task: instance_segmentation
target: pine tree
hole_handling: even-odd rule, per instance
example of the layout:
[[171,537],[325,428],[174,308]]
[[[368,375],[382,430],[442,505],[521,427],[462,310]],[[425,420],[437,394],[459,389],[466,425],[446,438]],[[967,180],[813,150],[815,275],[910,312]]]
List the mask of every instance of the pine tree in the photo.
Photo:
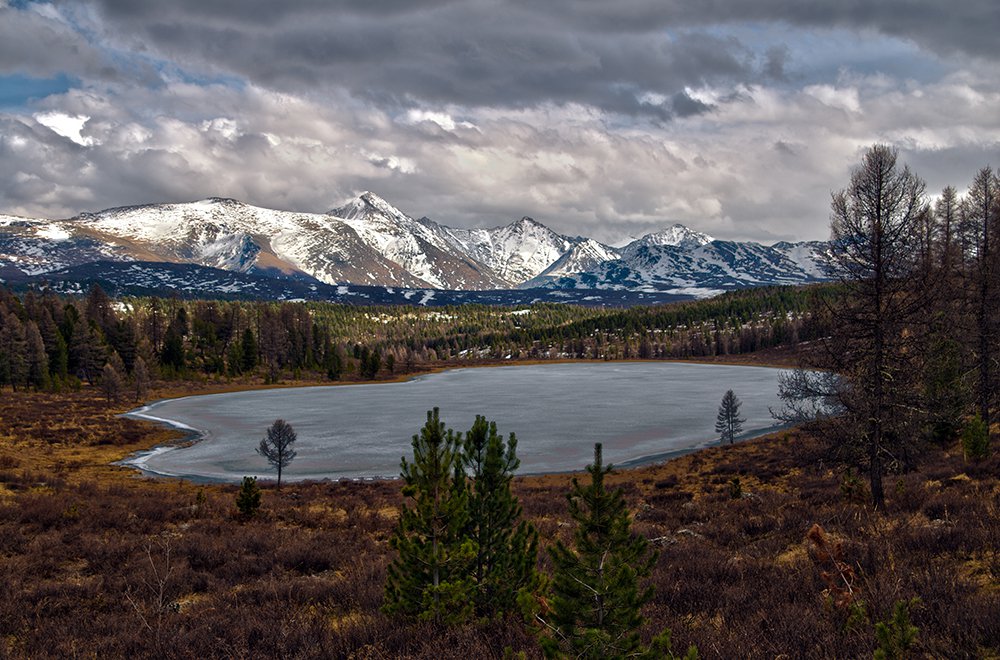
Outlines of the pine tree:
[[241,487],[236,499],[236,505],[240,515],[244,519],[249,519],[255,516],[258,512],[261,500],[261,491],[258,485],[255,477],[244,476],[242,480]]
[[0,384],[10,384],[12,388],[16,390],[18,385],[22,383],[27,372],[27,367],[25,359],[25,334],[23,325],[15,314],[4,315],[0,312]]
[[715,431],[720,434],[720,441],[726,443],[733,444],[736,437],[743,431],[742,424],[746,419],[739,416],[740,408],[742,403],[730,388],[724,395],[718,410],[717,419],[715,426]]
[[48,387],[50,382],[48,357],[42,337],[38,327],[33,321],[28,321],[25,327],[25,340],[26,382],[37,390]]
[[586,468],[591,476],[591,483],[583,487],[575,477],[568,497],[570,514],[577,526],[573,536],[575,549],[570,549],[560,540],[550,550],[554,570],[549,618],[541,642],[546,656],[600,659],[641,655],[652,650],[642,648],[638,631],[644,620],[639,610],[652,596],[652,587],[641,588],[639,582],[649,575],[658,556],[646,539],[630,531],[631,520],[621,490],[606,490],[604,481],[613,466],[603,466],[601,443],[596,443],[594,463]]
[[384,610],[439,623],[455,623],[466,619],[472,614],[474,586],[468,573],[476,549],[463,533],[468,521],[468,495],[463,487],[457,487],[455,476],[461,468],[461,438],[440,421],[438,407],[428,412],[426,425],[412,438],[413,462],[401,458],[401,476],[404,481],[403,494],[411,499],[411,507],[404,504],[390,546],[399,553],[388,569]]
[[240,368],[242,372],[252,372],[256,367],[258,363],[258,346],[252,330],[247,327],[244,331],[241,343],[242,352],[240,358]]
[[492,616],[516,611],[518,595],[531,593],[538,588],[539,578],[536,569],[538,534],[534,526],[523,520],[518,522],[523,510],[510,488],[512,477],[520,462],[516,455],[517,440],[513,432],[505,443],[494,422],[490,422],[479,415],[466,436],[463,449],[463,463],[472,480],[468,497],[469,521],[466,532],[475,544],[476,552],[471,574],[476,585],[475,602],[476,613],[481,616]]

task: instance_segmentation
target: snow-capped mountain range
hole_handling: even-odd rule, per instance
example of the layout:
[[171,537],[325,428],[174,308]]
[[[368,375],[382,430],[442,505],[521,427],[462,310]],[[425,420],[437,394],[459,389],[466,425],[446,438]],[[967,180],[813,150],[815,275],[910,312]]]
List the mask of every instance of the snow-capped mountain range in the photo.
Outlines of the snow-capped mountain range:
[[342,207],[323,213],[299,213],[256,207],[232,199],[214,198],[188,203],[121,207],[60,220],[0,216],[0,279],[13,281],[39,277],[98,262],[132,262],[197,265],[251,276],[335,285],[345,284],[439,290],[594,289],[704,295],[732,288],[770,284],[800,284],[824,279],[825,242],[760,244],[719,240],[677,224],[616,249],[589,238],[563,236],[528,217],[491,229],[450,228],[426,218],[415,219],[368,191]]

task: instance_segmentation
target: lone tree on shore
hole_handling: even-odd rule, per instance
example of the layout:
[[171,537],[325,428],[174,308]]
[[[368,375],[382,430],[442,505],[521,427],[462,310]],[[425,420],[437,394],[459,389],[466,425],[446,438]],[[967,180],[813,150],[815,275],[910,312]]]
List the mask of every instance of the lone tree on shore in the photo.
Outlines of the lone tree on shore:
[[277,419],[268,429],[265,436],[256,450],[259,455],[267,459],[271,466],[277,469],[277,485],[280,489],[282,470],[290,464],[297,454],[291,447],[296,440],[297,436],[291,425],[281,419]]
[[743,432],[742,424],[747,420],[739,416],[739,413],[742,403],[730,388],[723,396],[718,412],[715,427],[716,432],[720,434],[720,441],[733,444],[736,436]]

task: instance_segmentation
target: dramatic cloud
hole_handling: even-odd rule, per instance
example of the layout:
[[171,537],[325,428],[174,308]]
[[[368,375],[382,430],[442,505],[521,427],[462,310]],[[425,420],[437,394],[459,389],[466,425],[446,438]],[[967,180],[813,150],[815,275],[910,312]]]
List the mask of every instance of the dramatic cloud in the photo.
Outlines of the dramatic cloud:
[[892,142],[935,192],[948,183],[962,188],[981,165],[1000,163],[1000,78],[995,34],[1000,22],[995,2],[941,3],[897,0],[869,4],[764,0],[725,2],[553,0],[549,2],[464,0],[320,2],[104,0],[0,5],[0,92],[5,76],[69,77],[73,88],[0,111],[0,212],[56,216],[124,204],[229,196],[269,207],[324,211],[365,189],[375,190],[410,214],[465,226],[503,224],[527,213],[565,233],[590,235],[614,243],[678,220],[724,238],[770,240],[826,237],[830,190],[843,186],[862,149],[876,140]]

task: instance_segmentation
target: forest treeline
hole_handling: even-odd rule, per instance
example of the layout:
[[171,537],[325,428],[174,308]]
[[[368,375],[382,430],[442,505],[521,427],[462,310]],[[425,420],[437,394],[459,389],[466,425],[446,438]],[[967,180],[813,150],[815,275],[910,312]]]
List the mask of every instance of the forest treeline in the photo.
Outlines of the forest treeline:
[[58,390],[85,382],[105,385],[110,394],[133,388],[139,397],[151,379],[261,376],[270,383],[287,377],[340,378],[373,378],[453,361],[534,359],[661,359],[736,354],[814,339],[829,332],[818,301],[831,295],[831,287],[793,288],[769,287],[731,292],[710,300],[611,311],[552,304],[515,308],[472,305],[431,309],[412,307],[352,307],[332,303],[200,301],[154,298],[112,299],[96,285],[84,297],[63,297],[47,291],[18,294],[0,289],[0,387]]

